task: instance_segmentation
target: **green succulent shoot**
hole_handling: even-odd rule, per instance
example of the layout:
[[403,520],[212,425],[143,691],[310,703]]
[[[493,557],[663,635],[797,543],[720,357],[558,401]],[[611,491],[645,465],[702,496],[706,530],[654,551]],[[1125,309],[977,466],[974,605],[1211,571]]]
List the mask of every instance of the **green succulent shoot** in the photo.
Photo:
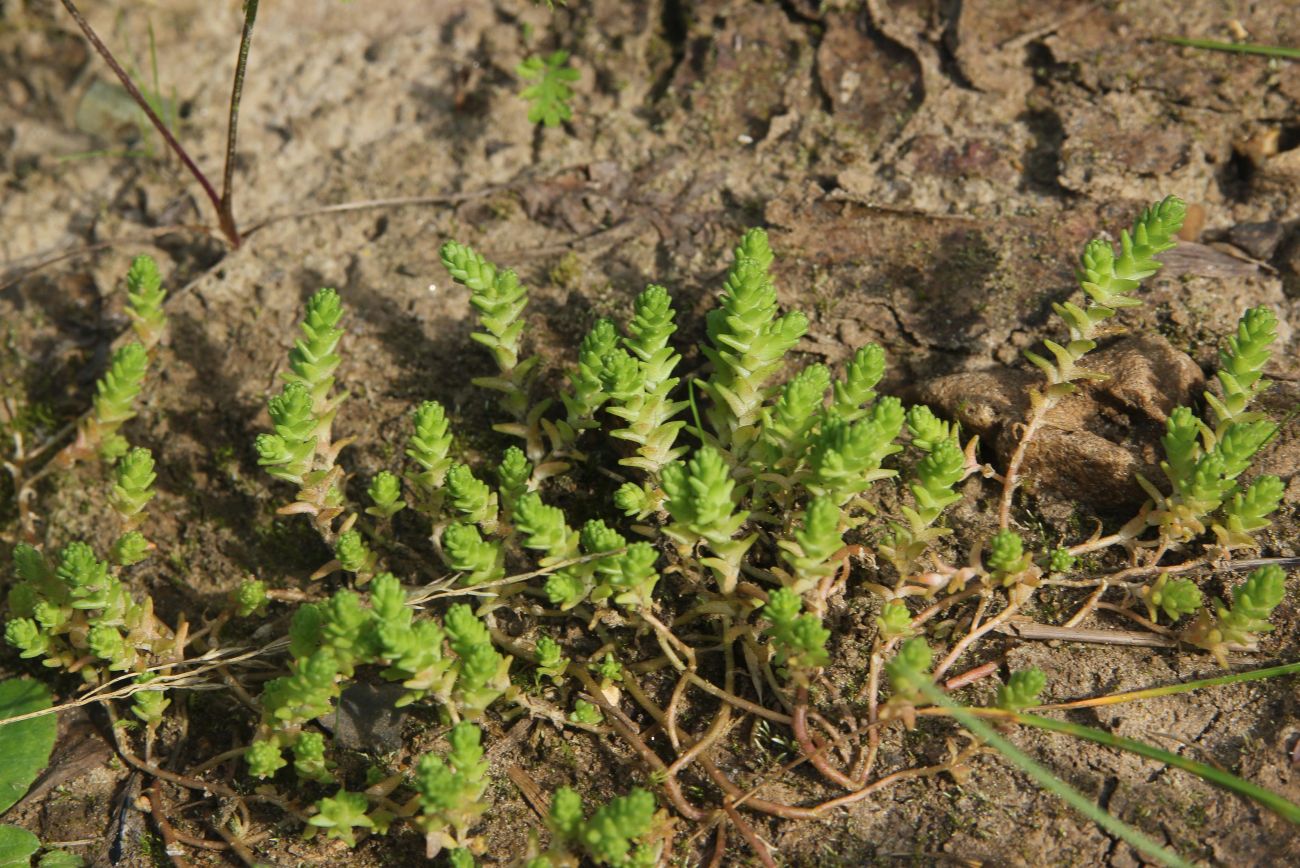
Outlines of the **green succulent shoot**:
[[660,856],[660,845],[651,845],[650,840],[655,827],[656,807],[654,795],[637,787],[625,796],[617,797],[595,811],[589,818],[585,818],[581,797],[572,789],[563,786],[554,795],[547,824],[554,838],[550,854],[564,859],[563,865],[573,862],[575,856],[586,856],[598,865],[620,868],[637,868],[658,864]]
[[440,403],[425,400],[413,413],[414,429],[409,439],[406,454],[421,469],[410,478],[426,504],[426,511],[437,512],[437,501],[430,503],[443,486],[448,472],[455,462],[450,456],[452,440],[445,411]]
[[652,285],[637,296],[624,348],[612,348],[604,354],[600,384],[610,400],[605,409],[623,423],[611,432],[612,437],[635,444],[637,454],[620,459],[620,464],[642,470],[653,478],[668,464],[683,455],[687,447],[676,445],[676,438],[686,422],[673,419],[688,406],[688,402],[670,399],[680,380],[672,375],[682,357],[667,343],[676,328],[670,295],[662,286]]
[[1071,554],[1069,550],[1063,547],[1058,547],[1053,549],[1048,557],[1048,563],[1050,571],[1054,573],[1066,573],[1074,569],[1079,558]]
[[886,662],[885,669],[893,693],[902,700],[912,704],[921,698],[919,685],[928,682],[930,678],[929,672],[933,657],[932,650],[922,637],[915,637],[903,643],[893,658]]
[[324,288],[316,292],[307,302],[304,319],[299,325],[301,335],[289,353],[289,371],[283,375],[287,384],[300,383],[308,389],[313,403],[312,412],[326,429],[344,395],[331,398],[329,393],[334,384],[334,374],[341,360],[337,352],[339,342],[345,331],[338,327],[344,312],[336,290]]
[[245,750],[244,759],[248,767],[249,774],[259,779],[264,779],[274,776],[276,772],[287,764],[280,747],[274,740],[259,740],[254,742]]
[[515,504],[529,491],[533,474],[533,466],[522,450],[512,446],[507,449],[497,469],[498,489],[502,509],[508,517],[513,515]]
[[735,535],[745,523],[749,512],[736,509],[735,485],[723,454],[713,447],[702,447],[687,463],[677,462],[664,467],[661,480],[666,497],[665,507],[674,521],[663,530],[688,556],[699,543],[706,543],[714,555],[699,560],[699,564],[711,570],[723,595],[734,593],[743,557],[756,539],[755,533],[735,540]]
[[813,671],[826,665],[829,659],[826,643],[831,634],[816,615],[809,613],[801,614],[802,600],[792,589],[780,588],[769,593],[768,600],[761,609],[762,613],[772,624],[765,632],[771,639],[776,663],[799,685],[806,686]]
[[1213,523],[1213,530],[1222,549],[1228,551],[1237,548],[1248,548],[1257,546],[1255,535],[1271,526],[1270,516],[1278,509],[1282,501],[1286,486],[1278,476],[1264,475],[1257,478],[1243,491],[1239,491],[1223,504],[1220,519]]
[[1207,391],[1205,398],[1216,418],[1219,428],[1233,421],[1246,421],[1246,407],[1270,385],[1262,378],[1263,370],[1272,357],[1272,346],[1277,338],[1277,319],[1272,310],[1263,305],[1246,311],[1239,321],[1236,334],[1228,338],[1219,354],[1220,368],[1216,376],[1223,391],[1223,399]]
[[[316,447],[315,424],[310,415],[309,392],[301,386],[291,394],[288,389],[270,403],[272,419],[278,433],[259,435],[255,442],[259,465],[265,467],[274,477],[300,485],[311,470]],[[282,426],[285,433],[279,433]]]
[[335,779],[330,770],[333,765],[326,757],[326,745],[324,736],[320,732],[304,731],[299,733],[293,745],[294,769],[300,779],[314,781],[320,783],[332,783]]
[[[799,372],[782,387],[774,404],[764,408],[761,421],[761,436],[750,464],[755,476],[770,484],[774,492],[786,487],[804,462],[813,433],[820,420],[831,381],[829,369],[823,365],[810,365]],[[760,490],[767,494],[766,486]]]
[[1085,246],[1077,276],[1081,287],[1090,301],[1083,309],[1073,302],[1054,303],[1053,308],[1069,328],[1070,339],[1064,346],[1052,341],[1044,342],[1054,360],[1027,351],[1024,355],[1045,373],[1049,387],[1041,394],[1033,393],[1035,404],[1043,398],[1054,401],[1074,390],[1073,381],[1096,376],[1078,365],[1079,360],[1096,346],[1095,337],[1098,327],[1121,308],[1137,306],[1142,303],[1131,295],[1142,281],[1155,274],[1162,264],[1155,258],[1175,245],[1187,208],[1181,199],[1171,196],[1141,212],[1130,231],[1121,232],[1119,256],[1108,240],[1094,239]]
[[576,368],[569,374],[570,390],[559,395],[566,409],[566,419],[558,426],[560,442],[570,446],[576,441],[578,432],[598,426],[596,413],[611,396],[602,385],[608,357],[619,345],[619,335],[613,320],[603,318],[597,321],[583,338],[579,346]]
[[133,565],[146,559],[154,547],[139,531],[132,530],[124,533],[115,541],[111,552],[111,560],[115,563],[124,567]]
[[912,623],[912,616],[903,600],[899,599],[888,600],[882,607],[881,612],[876,621],[880,636],[884,640],[907,637],[913,632]]
[[995,534],[989,542],[986,563],[991,580],[1006,587],[1017,583],[1035,579],[1037,576],[1031,555],[1024,551],[1022,538],[1012,530],[1003,530]]
[[891,523],[891,530],[881,550],[895,567],[901,576],[910,576],[914,566],[933,541],[949,533],[947,529],[934,526],[945,509],[962,499],[955,487],[966,475],[966,457],[956,440],[950,437],[936,441],[926,440],[927,452],[913,468],[913,479],[909,486],[916,505],[901,508],[907,524]]
[[465,464],[454,464],[449,471],[446,480],[446,488],[452,505],[467,521],[478,524],[489,533],[495,532],[499,515],[499,502],[497,494],[484,482],[476,477],[470,467]]
[[810,480],[805,484],[814,494],[828,496],[838,505],[844,505],[868,490],[874,481],[896,475],[896,471],[882,468],[883,460],[903,448],[893,442],[901,432],[905,417],[901,402],[889,396],[876,401],[865,416],[850,423],[836,416],[827,418],[813,441],[809,457]]
[[155,495],[153,484],[156,478],[152,453],[148,449],[136,448],[123,455],[114,468],[114,483],[109,496],[109,503],[122,519],[127,530],[133,529],[140,523],[142,510]]
[[543,635],[536,644],[537,666],[536,672],[539,679],[546,678],[556,685],[563,684],[564,674],[570,661],[564,656],[560,645],[551,636]]
[[601,711],[594,704],[582,699],[577,699],[569,717],[572,722],[588,726],[598,726],[604,719]]
[[166,299],[166,293],[162,286],[162,280],[155,260],[146,254],[134,258],[126,276],[127,303],[126,310],[136,336],[146,350],[151,350],[157,345],[165,331],[167,320],[163,307]]
[[372,480],[367,492],[373,504],[366,509],[366,513],[382,520],[391,519],[393,515],[405,508],[406,502],[401,499],[401,483],[397,476],[387,471],[381,471]]
[[1018,711],[1038,704],[1039,696],[1046,685],[1046,676],[1038,667],[1013,672],[1007,682],[998,689],[996,703],[998,707],[1012,711]]
[[265,583],[255,579],[250,579],[241,583],[234,593],[235,610],[238,617],[244,618],[265,613],[269,600]]
[[755,438],[768,383],[781,367],[783,359],[808,329],[807,317],[796,311],[778,317],[776,292],[769,273],[773,258],[765,231],[753,228],[745,234],[735,252],[735,260],[728,273],[719,307],[707,315],[706,326],[708,343],[701,348],[713,366],[712,375],[701,385],[711,400],[708,416],[717,443],[732,452],[738,460],[743,459]]
[[942,420],[926,405],[914,405],[908,409],[906,417],[907,428],[911,436],[911,444],[924,452],[930,452],[941,443],[958,440],[958,427],[956,423]]
[[170,705],[170,701],[161,687],[149,688],[150,683],[157,681],[160,676],[156,673],[143,673],[136,678],[135,684],[139,691],[132,696],[132,715],[154,730],[161,724],[164,712]]
[[334,551],[336,560],[341,568],[356,575],[359,584],[363,584],[371,578],[379,557],[367,544],[359,531],[353,529],[341,533],[335,543]]
[[836,572],[841,562],[834,557],[844,547],[841,527],[841,509],[829,496],[813,497],[802,516],[802,526],[793,531],[794,540],[779,540],[778,544],[783,551],[783,555],[790,567],[791,580],[788,586],[800,595],[807,593]]
[[80,451],[92,452],[97,450],[105,460],[114,461],[126,452],[128,447],[126,440],[117,433],[121,426],[136,415],[135,402],[142,388],[149,361],[146,347],[138,341],[132,341],[117,349],[111,357],[108,370],[96,385],[96,393],[91,413],[79,426],[78,447]]
[[1177,621],[1180,617],[1194,613],[1202,606],[1202,593],[1192,580],[1186,579],[1170,580],[1168,573],[1162,573],[1155,581],[1142,588],[1140,593],[1147,607],[1149,616],[1152,621],[1158,621],[1158,612],[1163,612],[1168,620]]
[[865,406],[876,399],[875,386],[880,382],[885,371],[885,357],[883,349],[878,344],[869,344],[857,350],[848,364],[843,378],[834,384],[832,410],[838,417],[847,422],[852,422],[866,413]]
[[1279,566],[1271,564],[1254,569],[1244,582],[1233,589],[1231,605],[1216,599],[1211,611],[1209,607],[1202,609],[1190,626],[1181,634],[1181,638],[1214,654],[1222,666],[1227,666],[1226,652],[1229,645],[1251,647],[1261,633],[1272,631],[1273,625],[1268,621],[1274,610],[1284,598],[1286,574]]
[[[526,421],[529,405],[527,390],[530,375],[537,362],[537,356],[520,361],[524,323],[522,317],[528,298],[527,288],[520,283],[514,270],[501,271],[469,247],[455,242],[446,242],[440,250],[441,260],[453,278],[471,291],[470,303],[477,310],[482,331],[474,332],[471,337],[491,351],[501,374],[496,377],[476,378],[473,383],[501,393],[502,408],[519,422]],[[540,441],[529,440],[528,456],[535,460],[540,457]]]
[[349,847],[354,847],[357,842],[357,830],[362,830],[363,835],[376,828],[376,822],[368,813],[370,809],[369,802],[365,794],[341,790],[333,796],[320,799],[314,806],[317,812],[306,821],[314,829],[324,829],[328,838],[340,840]]
[[463,586],[473,586],[498,580],[505,576],[504,552],[499,542],[484,539],[475,525],[467,523],[453,523],[445,529],[442,539],[442,547],[450,568],[464,573],[459,583]]
[[487,767],[481,742],[481,731],[473,724],[462,721],[449,732],[450,749],[446,755],[426,754],[419,759],[415,769],[414,782],[421,810],[414,823],[425,835],[431,851],[436,852],[441,849],[470,847],[471,841],[468,832],[490,805],[484,798],[488,786]]

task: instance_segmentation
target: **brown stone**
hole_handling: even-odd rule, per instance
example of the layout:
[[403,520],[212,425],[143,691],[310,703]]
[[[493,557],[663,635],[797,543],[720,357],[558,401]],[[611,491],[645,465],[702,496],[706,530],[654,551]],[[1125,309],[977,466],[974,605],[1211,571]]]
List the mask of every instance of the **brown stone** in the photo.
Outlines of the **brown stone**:
[[[1136,474],[1159,482],[1160,439],[1167,416],[1176,406],[1193,403],[1205,384],[1198,365],[1159,335],[1126,337],[1086,357],[1083,365],[1108,377],[1102,381],[1083,384],[1049,413],[1047,420],[1030,446],[1022,470],[1029,479],[1099,508],[1133,505],[1145,497]],[[943,414],[955,418],[994,449],[997,464],[1004,468],[1019,439],[1020,426],[1029,412],[1028,390],[1042,387],[1041,375],[1026,369],[1000,368],[987,371],[954,374],[936,379],[922,386],[921,399]]]

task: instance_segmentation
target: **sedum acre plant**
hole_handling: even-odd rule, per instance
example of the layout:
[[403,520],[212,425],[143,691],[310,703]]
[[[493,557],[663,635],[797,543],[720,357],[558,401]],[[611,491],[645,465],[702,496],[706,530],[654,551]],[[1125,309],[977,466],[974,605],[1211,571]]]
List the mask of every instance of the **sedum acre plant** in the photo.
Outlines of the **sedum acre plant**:
[[[450,275],[467,289],[491,372],[473,381],[496,395],[501,439],[456,430],[462,420],[432,399],[413,408],[397,458],[349,486],[349,438],[333,435],[347,392],[336,382],[348,315],[339,294],[325,288],[308,300],[282,388],[267,401],[268,425],[254,443],[258,461],[283,496],[282,520],[308,522],[332,554],[305,590],[277,591],[269,577],[247,579],[232,593],[228,611],[202,630],[204,655],[221,654],[226,620],[261,618],[290,601],[273,677],[238,682],[251,712],[243,720],[242,767],[261,793],[305,826],[349,846],[404,824],[423,834],[430,857],[446,849],[452,864],[469,865],[488,847],[477,832],[502,773],[487,760],[507,721],[525,715],[536,725],[618,742],[638,760],[637,787],[588,813],[576,791],[562,787],[551,796],[545,831],[519,865],[664,865],[675,832],[671,820],[727,822],[766,865],[774,860],[747,816],[811,819],[861,800],[900,778],[962,772],[969,750],[930,766],[905,767],[879,749],[885,732],[949,710],[933,703],[934,688],[956,664],[976,661],[987,635],[1024,614],[1044,586],[1090,589],[1065,630],[1102,608],[1218,657],[1254,648],[1286,590],[1281,567],[1260,565],[1223,600],[1206,598],[1201,573],[1259,542],[1282,498],[1281,480],[1250,469],[1279,427],[1255,409],[1278,330],[1268,309],[1249,310],[1221,353],[1217,384],[1204,406],[1173,411],[1163,439],[1163,481],[1143,480],[1150,502],[1113,533],[1060,543],[1015,522],[1023,456],[1062,398],[1098,375],[1086,366],[1107,322],[1140,302],[1140,283],[1156,273],[1182,222],[1183,203],[1171,197],[1142,212],[1118,244],[1090,241],[1079,263],[1080,300],[1055,305],[1069,337],[1028,358],[1044,372],[1010,462],[999,475],[953,422],[879,392],[888,364],[880,346],[861,346],[840,365],[804,364],[795,351],[810,324],[799,311],[781,311],[771,273],[775,253],[762,229],[743,234],[703,328],[702,369],[684,367],[673,294],[653,284],[630,301],[627,318],[594,321],[563,376],[544,377],[525,330],[528,286],[463,243],[447,242],[439,252]],[[143,337],[113,358],[82,439],[118,458],[109,501],[122,523],[111,565],[77,542],[51,560],[32,546],[19,547],[5,639],[25,656],[98,682],[117,671],[138,674],[135,715],[152,728],[165,718],[166,700],[146,674],[180,662],[193,639],[167,629],[125,589],[123,571],[149,553],[143,527],[158,466],[150,451],[113,445],[141,386],[147,354]],[[352,751],[328,737],[351,691],[390,684],[392,704],[435,724],[448,749],[374,764],[362,785]],[[819,805],[778,803],[728,741],[749,717],[839,792]],[[1038,704],[1047,676],[1032,670],[1010,674],[990,712],[1013,717]],[[952,507],[1000,479],[995,520],[973,524]],[[864,661],[852,689],[826,676],[849,652]],[[156,274],[132,267],[141,311],[156,294]],[[1117,573],[1083,572],[1084,557],[1110,556]],[[869,615],[844,628],[850,599],[864,601]]]

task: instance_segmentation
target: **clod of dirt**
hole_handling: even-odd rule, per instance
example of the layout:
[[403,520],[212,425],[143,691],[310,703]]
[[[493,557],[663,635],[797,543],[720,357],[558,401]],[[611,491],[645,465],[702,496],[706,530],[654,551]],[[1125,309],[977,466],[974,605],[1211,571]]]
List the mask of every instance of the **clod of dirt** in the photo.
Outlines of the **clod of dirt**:
[[402,709],[395,708],[395,702],[407,691],[399,684],[373,684],[358,682],[345,689],[341,694],[336,712],[319,719],[321,723],[332,729],[336,744],[346,749],[382,754],[395,751],[402,746],[401,728],[406,715]]
[[921,103],[919,68],[915,60],[907,51],[870,31],[860,16],[839,13],[828,16],[826,33],[819,44],[816,57],[818,80],[834,114],[846,121],[863,125],[879,123],[881,119],[896,117],[916,109]]
[[1276,261],[1281,276],[1284,293],[1290,298],[1300,298],[1300,227],[1291,232],[1290,236],[1285,243]]
[[[1204,386],[1204,376],[1194,361],[1160,336],[1146,335],[1124,338],[1085,358],[1084,365],[1107,376],[1106,380],[1083,385],[1055,407],[1029,447],[1022,472],[1040,484],[1098,508],[1131,506],[1145,497],[1136,477],[1139,473],[1152,480],[1159,479],[1159,438],[1168,415],[1176,406],[1189,404]],[[1028,389],[1042,387],[1041,374],[1018,369],[1001,368],[993,370],[955,374],[929,381],[921,388],[921,399],[944,415],[953,417],[995,450],[999,463],[1005,466],[1019,441],[1020,427],[1029,413]]]
[[1277,221],[1266,221],[1240,224],[1231,228],[1228,233],[1229,241],[1255,258],[1261,260],[1269,260],[1277,249],[1285,235],[1285,227]]

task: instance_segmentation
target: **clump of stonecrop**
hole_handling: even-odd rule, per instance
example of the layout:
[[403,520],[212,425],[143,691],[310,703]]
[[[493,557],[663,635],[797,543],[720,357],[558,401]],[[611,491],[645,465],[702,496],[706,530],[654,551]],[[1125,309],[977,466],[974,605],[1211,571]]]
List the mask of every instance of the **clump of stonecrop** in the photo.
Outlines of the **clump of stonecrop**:
[[[184,653],[171,629],[155,616],[151,597],[134,598],[124,581],[127,569],[146,559],[154,547],[139,529],[146,522],[146,508],[155,496],[155,460],[149,449],[131,446],[119,429],[136,415],[136,404],[144,386],[150,354],[165,334],[167,319],[163,309],[166,296],[156,262],[146,255],[133,260],[126,277],[127,310],[136,338],[114,352],[104,376],[97,382],[92,406],[77,424],[77,439],[60,454],[61,462],[69,464],[96,454],[112,466],[107,501],[118,517],[120,531],[105,561],[88,542],[71,541],[51,557],[32,545],[21,543],[13,549],[15,581],[9,586],[5,639],[25,659],[40,659],[45,666],[79,674],[88,684],[99,685],[123,673],[135,673],[135,683],[142,687],[160,676],[149,669],[180,660]],[[132,712],[152,733],[169,703],[160,684],[134,694]]]
[[1229,339],[1219,355],[1221,368],[1216,375],[1224,397],[1206,391],[1205,398],[1213,418],[1199,419],[1189,407],[1178,407],[1170,413],[1162,442],[1166,456],[1160,467],[1172,488],[1168,495],[1147,480],[1141,480],[1155,504],[1147,516],[1147,524],[1157,528],[1162,546],[1181,546],[1212,529],[1223,551],[1255,545],[1254,534],[1270,526],[1269,515],[1279,507],[1285,486],[1280,477],[1262,474],[1245,487],[1238,480],[1249,468],[1254,457],[1276,433],[1279,426],[1249,406],[1270,384],[1261,377],[1277,337],[1275,315],[1266,306],[1250,309],[1241,317],[1236,334]]
[[135,403],[143,388],[152,352],[165,333],[167,320],[163,307],[166,297],[156,263],[150,256],[140,256],[133,261],[126,278],[127,301],[125,309],[136,338],[122,345],[111,355],[107,372],[97,381],[92,407],[78,422],[76,439],[60,456],[68,464],[97,454],[111,464],[128,451],[129,443],[119,432],[122,426],[136,415]]
[[[256,438],[259,464],[297,491],[280,513],[307,515],[334,556],[314,577],[343,572],[351,585],[297,609],[290,622],[288,671],[263,687],[260,722],[244,756],[251,776],[268,779],[290,766],[299,780],[338,788],[311,808],[309,827],[351,845],[402,820],[424,832],[430,854],[447,849],[453,864],[471,864],[488,790],[480,720],[496,702],[511,703],[553,725],[627,737],[647,759],[619,704],[640,703],[687,764],[725,733],[735,697],[752,681],[760,704],[771,691],[788,713],[797,746],[814,767],[849,790],[865,786],[874,751],[860,781],[840,773],[807,725],[833,650],[829,622],[856,555],[879,555],[865,589],[879,598],[863,691],[868,719],[912,724],[930,688],[976,639],[1024,606],[1048,576],[1072,572],[1096,541],[1040,551],[1009,522],[1022,447],[1005,474],[999,525],[953,566],[947,515],[971,474],[992,475],[954,424],[876,391],[887,370],[880,346],[861,347],[836,371],[792,355],[809,326],[802,313],[781,311],[771,273],[773,252],[762,229],[742,237],[705,330],[703,373],[684,372],[671,293],[654,284],[635,297],[629,321],[597,320],[578,345],[575,366],[556,395],[542,395],[538,356],[526,353],[527,285],[462,243],[445,243],[440,257],[478,315],[473,339],[490,350],[495,371],[473,381],[497,394],[507,421],[493,427],[517,442],[493,455],[459,448],[448,408],[429,400],[414,408],[403,451],[408,461],[360,481],[366,504],[352,508],[333,424],[347,391],[336,389],[344,309],[333,289],[310,298],[282,389],[267,402],[272,430]],[[1163,469],[1171,491],[1146,483],[1153,503],[1108,541],[1150,556],[1153,580],[1136,594],[1151,619],[1194,616],[1179,636],[1223,659],[1226,650],[1252,646],[1282,597],[1284,574],[1276,567],[1256,569],[1225,601],[1206,606],[1196,582],[1159,571],[1162,556],[1213,535],[1207,558],[1252,545],[1282,498],[1276,477],[1249,479],[1249,465],[1277,428],[1252,408],[1277,330],[1270,312],[1250,310],[1226,347],[1206,420],[1181,407],[1169,417]],[[65,667],[132,670],[166,646],[143,641],[140,611],[91,552],[69,546],[55,569],[24,548],[6,636],[26,654]],[[1081,365],[1107,319],[1135,303],[1139,282],[1155,273],[1182,220],[1183,205],[1172,197],[1143,212],[1118,248],[1098,239],[1085,247],[1079,281],[1089,301],[1056,305],[1071,338],[1031,358],[1048,377],[1032,396],[1025,445],[1060,399],[1094,374]],[[401,684],[399,705],[430,704],[451,727],[449,753],[419,759],[410,778],[395,775],[352,792],[323,726],[350,682],[371,677]],[[561,789],[552,800],[549,849],[532,848],[530,865],[656,865],[664,842],[653,795],[637,789],[586,816],[577,793]],[[146,554],[149,544],[135,527],[151,493],[153,456],[114,440],[144,374],[128,357],[105,378],[90,440],[118,461],[111,500],[125,531],[113,551],[120,566]],[[453,576],[426,591],[408,592],[394,575],[412,549],[394,540],[414,523]],[[578,497],[552,480],[582,462],[599,461],[618,486]],[[1046,679],[1033,670],[1011,675],[996,702],[1008,711],[1034,706]],[[703,734],[684,728],[691,684],[727,700]],[[676,669],[681,678],[666,707],[642,690],[640,665]],[[244,618],[267,610],[266,584],[250,579],[232,595],[232,612]],[[896,477],[897,508],[885,516],[872,486]],[[936,626],[929,619],[972,598],[978,631],[954,611]],[[151,698],[136,713],[153,726],[166,706]],[[142,267],[133,297],[148,299],[157,287]],[[532,674],[510,680],[515,657],[532,663]],[[652,768],[651,781],[665,782],[679,767]],[[546,617],[545,632],[518,611]],[[459,595],[464,599],[442,610],[437,600]]]
[[586,816],[582,799],[576,791],[563,786],[553,795],[547,825],[551,835],[551,845],[543,852],[529,857],[526,862],[527,868],[577,868],[586,858],[596,865],[614,868],[652,868],[660,863],[664,842],[656,837],[666,821],[656,810],[656,798],[648,791],[636,787],[628,795],[616,797]]
[[245,756],[251,775],[267,778],[287,764],[283,751],[296,748],[303,736],[311,736],[310,723],[330,712],[345,686],[356,677],[358,667],[379,666],[382,679],[400,683],[406,690],[397,701],[398,707],[425,700],[437,703],[452,720],[479,719],[489,705],[512,690],[509,678],[510,657],[497,652],[487,628],[466,603],[452,606],[441,620],[418,618],[397,578],[384,572],[372,579],[367,600],[351,590],[340,589],[324,602],[301,605],[295,613],[289,627],[290,673],[267,683],[261,699],[262,719],[257,735]]
[[342,469],[336,465],[337,453],[347,442],[333,442],[332,425],[339,408],[348,396],[346,392],[334,393],[335,372],[341,359],[336,350],[345,331],[340,327],[343,309],[336,291],[322,288],[307,303],[305,316],[299,327],[301,335],[289,353],[289,370],[282,375],[286,385],[267,402],[274,432],[258,435],[255,444],[259,462],[272,476],[299,486],[297,500],[283,511],[311,515],[318,530],[329,544],[338,536],[332,522],[342,513]]

